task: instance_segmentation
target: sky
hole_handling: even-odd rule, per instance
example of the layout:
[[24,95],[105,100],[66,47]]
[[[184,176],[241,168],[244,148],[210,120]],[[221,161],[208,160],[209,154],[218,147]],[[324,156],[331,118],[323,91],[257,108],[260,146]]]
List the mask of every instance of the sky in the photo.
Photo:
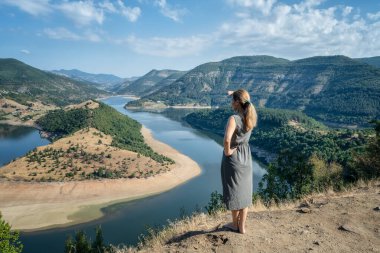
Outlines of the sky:
[[0,0],[0,58],[15,58],[35,67],[45,70],[68,69],[78,69],[86,72],[112,74],[122,77],[142,76],[152,69],[166,69],[189,70],[201,64],[212,61],[219,61],[230,57],[244,55],[269,55],[293,60],[319,55],[345,55],[351,57],[363,57],[380,56],[380,0],[187,0],[86,0],[80,1],[60,0]]

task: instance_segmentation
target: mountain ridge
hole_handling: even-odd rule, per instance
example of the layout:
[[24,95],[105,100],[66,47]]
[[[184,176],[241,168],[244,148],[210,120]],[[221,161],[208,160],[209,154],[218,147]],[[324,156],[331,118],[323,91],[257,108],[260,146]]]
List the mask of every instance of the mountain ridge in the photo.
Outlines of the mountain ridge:
[[22,104],[27,104],[28,101],[37,101],[39,100],[45,103],[54,104],[60,106],[66,105],[72,103],[77,103],[96,97],[108,95],[110,93],[98,89],[87,83],[71,79],[71,78],[60,76],[56,74],[38,69],[13,58],[4,58],[0,60],[0,96],[14,100]]
[[63,69],[59,69],[61,70],[51,70],[50,72],[60,75],[61,75],[80,81],[89,82],[92,84],[94,84],[97,88],[109,91],[116,85],[117,85],[123,82],[129,78],[122,78],[118,76],[111,74],[102,74],[104,73],[95,74],[86,72],[76,69],[67,70]]
[[140,106],[148,101],[155,102],[160,101],[168,105],[192,104],[196,103],[202,105],[220,106],[228,103],[227,90],[246,89],[251,95],[252,100],[256,105],[274,108],[293,109],[303,111],[309,115],[323,121],[340,123],[359,124],[380,116],[380,69],[343,55],[329,56],[318,56],[292,61],[275,57],[262,55],[260,56],[241,56],[229,58],[221,61],[201,64],[188,72],[171,84],[153,93],[143,97],[139,100],[130,102],[130,106]]
[[127,84],[124,88],[120,88],[118,91],[118,94],[131,94],[139,96],[144,95],[150,90],[154,89],[153,87],[160,82],[172,75],[178,73],[182,71],[166,69],[160,70],[152,69],[151,71],[134,81]]

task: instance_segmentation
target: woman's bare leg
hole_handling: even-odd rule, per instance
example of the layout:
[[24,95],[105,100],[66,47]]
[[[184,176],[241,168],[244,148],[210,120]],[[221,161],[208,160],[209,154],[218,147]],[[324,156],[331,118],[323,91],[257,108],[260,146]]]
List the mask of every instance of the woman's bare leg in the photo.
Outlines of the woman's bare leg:
[[239,227],[238,218],[239,220],[239,210],[234,210],[230,211],[232,212],[232,217],[233,223],[232,221],[234,228],[238,229]]
[[245,234],[245,224],[248,212],[248,207],[241,209],[238,211],[239,215],[238,213],[239,219],[239,224],[238,222],[239,231],[240,233]]

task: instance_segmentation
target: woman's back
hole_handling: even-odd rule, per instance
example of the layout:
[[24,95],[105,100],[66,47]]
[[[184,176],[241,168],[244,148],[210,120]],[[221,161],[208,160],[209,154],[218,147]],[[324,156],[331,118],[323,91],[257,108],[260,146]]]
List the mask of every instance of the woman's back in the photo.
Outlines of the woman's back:
[[237,114],[233,115],[234,118],[236,123],[236,129],[231,139],[231,148],[233,148],[240,145],[248,144],[252,131],[252,129],[247,132],[246,132],[243,120],[241,116]]

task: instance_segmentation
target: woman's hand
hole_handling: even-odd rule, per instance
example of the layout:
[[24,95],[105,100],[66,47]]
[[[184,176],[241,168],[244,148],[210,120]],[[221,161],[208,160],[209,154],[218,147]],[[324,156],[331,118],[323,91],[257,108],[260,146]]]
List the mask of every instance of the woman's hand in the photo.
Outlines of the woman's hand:
[[232,148],[234,149],[229,149],[229,151],[224,150],[224,154],[227,156],[231,156],[236,150],[238,148]]

